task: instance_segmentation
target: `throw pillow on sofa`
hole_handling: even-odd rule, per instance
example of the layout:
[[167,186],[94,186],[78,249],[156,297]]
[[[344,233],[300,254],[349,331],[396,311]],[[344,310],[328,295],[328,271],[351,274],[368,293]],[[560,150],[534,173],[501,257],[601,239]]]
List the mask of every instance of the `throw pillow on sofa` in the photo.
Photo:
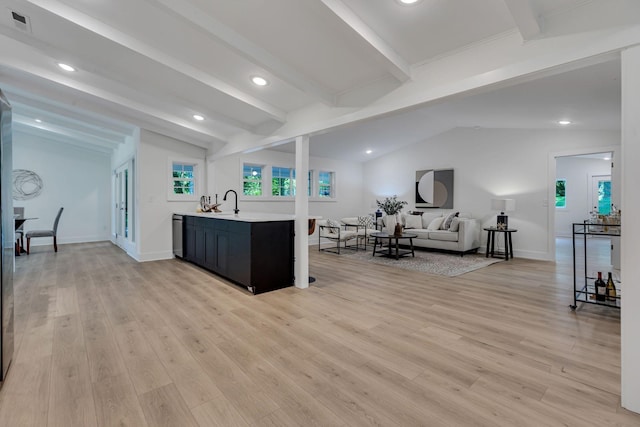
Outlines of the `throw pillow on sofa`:
[[427,228],[427,229],[432,231],[440,229],[441,226],[443,221],[444,221],[444,217],[437,217],[430,222]]
[[405,218],[405,228],[408,229],[421,229],[422,227],[422,220],[421,216],[415,215],[407,215]]
[[457,232],[459,229],[460,220],[458,217],[454,217],[450,224],[449,231],[453,232]]
[[441,229],[444,230],[448,230],[450,227],[452,220],[459,215],[459,212],[450,212],[445,218],[441,226]]
[[436,218],[443,218],[443,215],[438,213],[424,213],[422,216],[422,227],[420,228],[427,229],[428,229],[429,224]]

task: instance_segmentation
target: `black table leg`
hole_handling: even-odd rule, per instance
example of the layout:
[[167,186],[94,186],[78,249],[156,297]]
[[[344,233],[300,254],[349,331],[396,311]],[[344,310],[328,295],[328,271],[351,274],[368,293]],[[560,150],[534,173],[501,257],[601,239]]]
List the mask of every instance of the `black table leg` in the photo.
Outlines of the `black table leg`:
[[510,232],[508,233],[509,239],[509,249],[511,258],[515,257],[514,256],[512,244],[512,233]]
[[489,257],[490,255],[490,253],[489,248],[490,250],[491,235],[492,235],[491,231],[488,231],[487,234],[487,238],[486,253],[486,257]]
[[496,238],[495,231],[491,231],[491,257],[494,257],[495,253],[495,242]]
[[411,251],[412,255],[412,257],[415,257],[414,249],[412,241],[412,238],[409,238]]

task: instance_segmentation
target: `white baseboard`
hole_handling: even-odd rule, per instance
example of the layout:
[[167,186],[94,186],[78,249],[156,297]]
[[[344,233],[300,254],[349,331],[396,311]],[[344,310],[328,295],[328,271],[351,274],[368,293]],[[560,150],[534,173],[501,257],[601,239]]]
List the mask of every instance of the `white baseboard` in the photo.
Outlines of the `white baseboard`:
[[[64,244],[87,243],[94,242],[107,241],[111,240],[108,234],[104,235],[96,236],[68,237],[60,237],[59,235],[57,241],[59,245]],[[45,236],[40,238],[33,238],[31,241],[31,246],[40,246],[53,245],[53,237],[46,238]]]
[[140,254],[130,254],[130,256],[140,262],[144,262],[153,261],[173,259],[174,257],[173,252],[174,251],[171,250],[167,251],[151,252]]

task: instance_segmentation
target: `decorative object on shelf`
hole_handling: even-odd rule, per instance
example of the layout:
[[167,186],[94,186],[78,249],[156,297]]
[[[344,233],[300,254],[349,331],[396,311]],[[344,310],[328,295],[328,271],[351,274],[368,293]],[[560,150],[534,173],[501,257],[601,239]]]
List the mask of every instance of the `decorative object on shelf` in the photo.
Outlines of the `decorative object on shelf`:
[[608,272],[608,277],[607,281],[606,288],[607,301],[616,301],[616,298],[617,294],[615,285],[613,281],[612,274],[611,272]]
[[[395,225],[393,229],[393,235],[402,235],[402,224],[400,219],[399,214],[404,206],[409,203],[405,201],[401,201],[397,199],[397,195],[393,195],[392,197],[387,197],[382,201],[376,200],[377,205],[381,209],[387,214],[387,218],[395,217]],[[390,229],[390,223],[385,225]]]
[[454,183],[454,169],[441,169],[439,170],[426,170],[416,171],[415,200],[415,207],[433,208],[453,209]]
[[[573,223],[572,241],[573,245],[573,303],[569,307],[575,311],[578,307],[578,303],[596,305],[619,309],[621,308],[621,282],[614,272],[609,273],[611,284],[602,280],[602,272],[596,272],[588,268],[589,260],[588,252],[589,242],[588,236],[594,235],[601,236],[608,236],[619,238],[621,234],[621,224],[609,224],[606,232],[602,222],[593,224],[591,218],[581,223]],[[576,250],[577,245],[581,241],[581,250]],[[578,265],[582,264],[583,270],[579,273]],[[581,261],[577,263],[577,256],[582,257]]]
[[397,220],[394,230],[394,235],[397,236],[401,236],[403,233],[403,228],[402,224],[398,221]]
[[215,204],[211,204],[211,196],[201,196],[200,201],[200,212],[204,212],[206,213],[210,212],[214,212],[218,213],[222,211],[217,208],[221,205],[217,202],[217,193],[216,195],[216,202]]
[[602,272],[598,271],[597,274],[597,278],[595,282],[596,300],[599,301],[605,301],[606,291],[607,284],[603,281],[602,276]]
[[497,216],[497,221],[496,228],[499,230],[504,230],[508,229],[508,217],[505,212],[515,211],[515,199],[492,199],[492,210],[501,212]]

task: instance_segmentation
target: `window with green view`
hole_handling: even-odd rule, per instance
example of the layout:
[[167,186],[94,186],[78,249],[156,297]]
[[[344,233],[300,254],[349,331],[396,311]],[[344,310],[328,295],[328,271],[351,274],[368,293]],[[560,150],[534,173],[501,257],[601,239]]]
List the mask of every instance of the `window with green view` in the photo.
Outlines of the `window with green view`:
[[601,215],[609,215],[611,212],[611,180],[598,180],[598,213]]
[[295,196],[295,168],[273,167],[272,169],[272,196]]
[[173,194],[195,195],[194,164],[189,164],[175,163],[174,161],[172,169]]
[[263,167],[259,165],[243,164],[243,194],[246,196],[262,196],[262,174]]
[[555,204],[556,208],[566,208],[566,179],[556,179],[556,199]]
[[334,172],[320,171],[318,175],[318,197],[330,198],[334,196],[333,184],[333,180]]

